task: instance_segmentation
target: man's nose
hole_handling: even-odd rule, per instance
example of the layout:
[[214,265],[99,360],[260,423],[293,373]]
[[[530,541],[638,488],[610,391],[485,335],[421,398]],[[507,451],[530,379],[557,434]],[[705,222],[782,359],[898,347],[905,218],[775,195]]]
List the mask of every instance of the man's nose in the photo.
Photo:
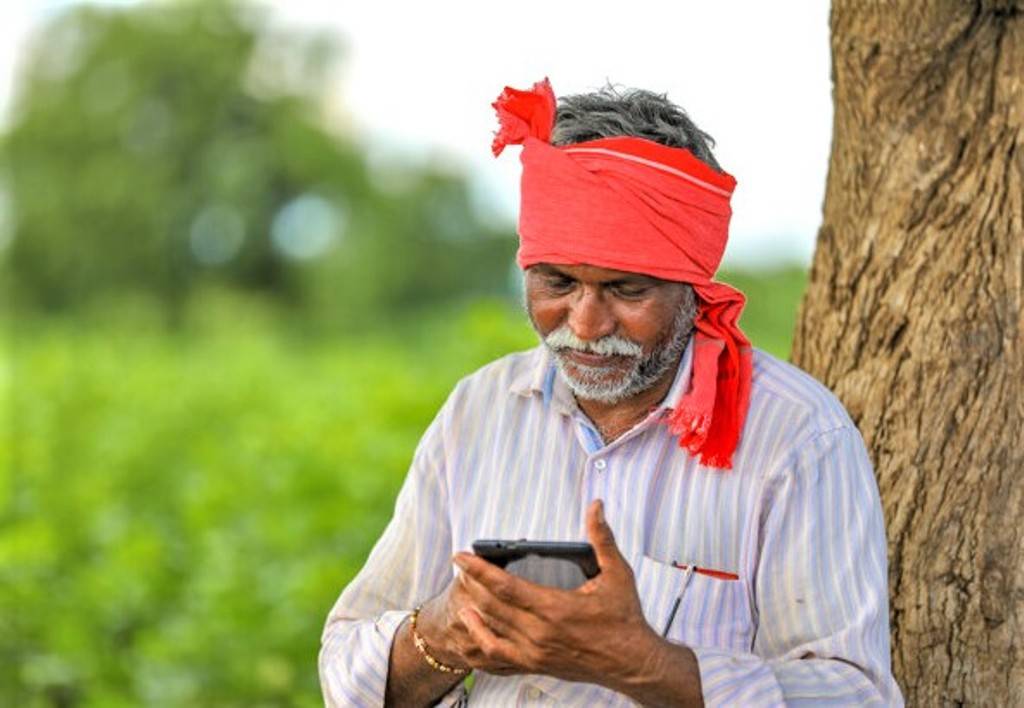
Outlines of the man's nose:
[[594,289],[582,288],[580,293],[571,305],[568,320],[569,327],[578,338],[587,341],[594,341],[614,333],[616,329],[616,323],[608,305],[600,292]]

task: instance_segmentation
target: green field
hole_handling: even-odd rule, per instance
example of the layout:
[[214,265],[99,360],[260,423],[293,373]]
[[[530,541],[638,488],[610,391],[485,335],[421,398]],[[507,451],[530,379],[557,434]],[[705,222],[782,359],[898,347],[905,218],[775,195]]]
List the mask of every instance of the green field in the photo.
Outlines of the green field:
[[[13,706],[246,705],[321,705],[315,660],[323,617],[382,529],[419,436],[457,379],[499,355],[534,345],[535,337],[516,307],[489,300],[382,323],[370,333],[309,334],[282,315],[245,302],[209,303],[172,334],[142,311],[68,321],[32,319],[6,322],[0,381],[5,439],[0,447],[0,704]],[[751,298],[743,323],[755,344],[785,357],[804,275],[795,269],[768,275],[732,275]]]

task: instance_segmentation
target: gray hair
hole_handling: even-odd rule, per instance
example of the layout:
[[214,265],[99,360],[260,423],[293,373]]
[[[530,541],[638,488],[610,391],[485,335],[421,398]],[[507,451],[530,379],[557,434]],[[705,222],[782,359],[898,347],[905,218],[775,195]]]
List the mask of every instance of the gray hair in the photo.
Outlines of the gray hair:
[[566,145],[605,137],[628,136],[645,138],[668,146],[688,149],[699,159],[718,171],[722,171],[711,150],[714,145],[712,137],[698,128],[682,108],[670,102],[665,94],[658,94],[644,89],[618,88],[609,83],[596,92],[559,97],[551,143],[555,145]]

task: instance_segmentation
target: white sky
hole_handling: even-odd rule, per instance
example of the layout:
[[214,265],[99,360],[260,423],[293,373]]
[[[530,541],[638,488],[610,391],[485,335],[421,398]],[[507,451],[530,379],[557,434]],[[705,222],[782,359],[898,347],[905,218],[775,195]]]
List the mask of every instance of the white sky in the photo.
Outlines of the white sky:
[[[830,144],[832,118],[827,0],[776,2],[740,0],[617,3],[571,0],[504,2],[337,2],[293,0],[270,3],[285,22],[339,34],[346,47],[346,59],[337,83],[336,103],[351,119],[358,134],[392,159],[440,160],[468,172],[481,198],[510,220],[515,214],[518,185],[518,149],[510,149],[497,161],[490,156],[489,143],[496,123],[490,104],[505,84],[523,88],[548,75],[557,95],[594,89],[607,80],[666,93],[716,140],[718,161],[738,179],[726,263],[747,266],[790,260],[809,262],[820,218]],[[15,68],[31,26],[68,1],[31,2],[0,2],[0,116],[8,99]]]

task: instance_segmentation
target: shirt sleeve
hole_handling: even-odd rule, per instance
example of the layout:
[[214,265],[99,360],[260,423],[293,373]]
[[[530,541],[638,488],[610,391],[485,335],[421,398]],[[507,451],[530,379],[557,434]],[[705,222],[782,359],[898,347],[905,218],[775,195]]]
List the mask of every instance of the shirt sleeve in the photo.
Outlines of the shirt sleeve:
[[759,527],[759,552],[754,588],[758,626],[751,654],[693,647],[698,660],[706,705],[902,705],[902,696],[892,676],[890,662],[886,541],[877,484],[860,433],[853,427],[843,427],[812,435],[767,482]]
[[[421,440],[396,503],[394,515],[361,571],[344,590],[328,615],[322,637],[318,673],[326,706],[383,706],[388,673],[391,645],[398,629],[416,605],[440,593],[454,576],[450,561],[452,547],[444,469],[443,409]],[[463,691],[460,683],[442,700],[441,705],[452,705],[461,698]]]

